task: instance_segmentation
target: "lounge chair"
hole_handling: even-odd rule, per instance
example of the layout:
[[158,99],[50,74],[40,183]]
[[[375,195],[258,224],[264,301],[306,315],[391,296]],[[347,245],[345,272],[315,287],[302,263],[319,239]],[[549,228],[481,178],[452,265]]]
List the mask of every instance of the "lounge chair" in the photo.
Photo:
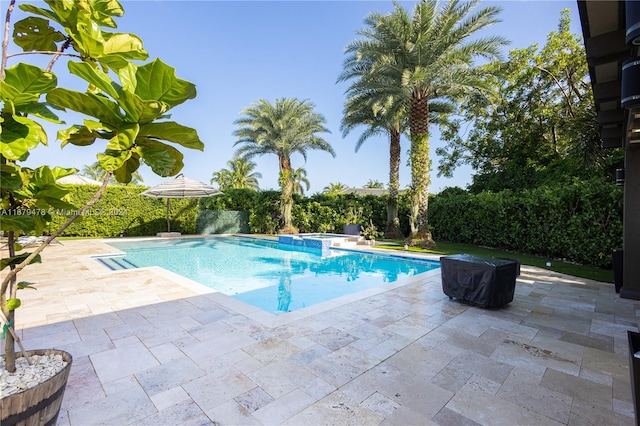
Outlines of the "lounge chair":
[[[16,243],[23,247],[23,248],[34,245],[39,245],[43,243],[49,236],[21,236],[17,238]],[[54,243],[62,245],[63,244],[56,239],[52,239],[51,243]],[[1,248],[8,246],[8,242],[4,242]]]

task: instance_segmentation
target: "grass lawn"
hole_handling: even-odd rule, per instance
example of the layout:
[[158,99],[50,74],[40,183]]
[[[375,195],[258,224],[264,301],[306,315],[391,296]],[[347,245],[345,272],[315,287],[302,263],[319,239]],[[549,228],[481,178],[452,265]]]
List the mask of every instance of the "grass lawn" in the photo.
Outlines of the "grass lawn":
[[[609,282],[613,283],[613,271],[552,259],[550,268],[546,266],[548,258],[501,250],[475,246],[455,243],[441,242],[437,242],[437,249],[433,250],[428,250],[415,247],[409,247],[409,252],[420,252],[441,255],[449,255],[462,253],[488,257],[507,258],[520,260],[521,264],[534,266],[550,270],[561,273],[602,282]],[[396,250],[404,250],[402,240],[387,240],[383,239],[377,241],[376,247],[380,248]]]

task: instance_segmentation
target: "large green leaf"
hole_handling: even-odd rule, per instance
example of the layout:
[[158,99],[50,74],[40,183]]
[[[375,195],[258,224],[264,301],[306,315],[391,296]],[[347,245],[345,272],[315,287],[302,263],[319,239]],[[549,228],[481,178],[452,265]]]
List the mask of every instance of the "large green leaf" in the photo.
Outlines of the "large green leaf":
[[30,180],[30,183],[39,187],[43,187],[48,184],[55,183],[55,179],[53,175],[52,170],[47,166],[42,166],[35,169],[33,174]]
[[23,113],[40,118],[52,123],[59,124],[64,124],[64,121],[60,120],[57,115],[53,113],[49,107],[51,105],[44,103],[30,103],[16,106],[20,113]]
[[126,121],[131,122],[140,123],[143,112],[145,107],[145,103],[140,99],[141,98],[128,90],[124,90],[120,93],[120,97],[118,99],[118,103],[120,106],[127,114],[125,118]]
[[57,135],[57,139],[61,142],[61,147],[63,147],[69,143],[73,145],[80,146],[87,146],[93,144],[100,135],[96,132],[91,131],[84,126],[75,125],[67,129],[58,131]]
[[78,169],[74,168],[65,168],[57,166],[55,166],[51,171],[51,172],[55,182],[56,181],[61,178],[67,176],[74,174],[78,172]]
[[[4,258],[0,259],[0,270],[12,265],[18,265],[27,259],[32,253],[27,252],[8,258]],[[30,263],[31,264],[37,263],[41,263],[41,258],[38,254]]]
[[85,127],[91,131],[100,133],[103,138],[109,138],[108,134],[112,133],[114,131],[113,127],[108,126],[104,123],[96,121],[86,119],[84,122]]
[[117,0],[106,0],[106,1],[93,2],[93,14],[94,18],[99,24],[103,26],[107,26],[115,29],[117,25],[111,17],[113,16],[120,17],[124,15],[124,10],[120,4]]
[[2,165],[0,169],[0,188],[4,191],[11,191],[20,189],[23,185],[23,183],[19,173],[6,165]]
[[41,95],[56,87],[57,83],[56,77],[52,72],[47,72],[36,66],[24,63],[20,63],[6,69],[6,76],[1,86],[1,97],[4,102],[11,101],[17,104],[33,102],[38,101]]
[[104,154],[97,154],[99,164],[104,170],[109,171],[114,171],[118,169],[123,166],[124,162],[130,158],[132,154],[131,151],[120,151],[106,150]]
[[59,23],[61,22],[59,18],[56,14],[49,10],[45,9],[29,4],[24,4],[22,3],[18,5],[20,9],[27,12],[43,16],[49,19]]
[[143,125],[140,128],[139,136],[169,141],[176,143],[185,147],[198,150],[203,151],[204,147],[203,143],[199,138],[196,130],[179,124],[175,122],[162,122],[158,123],[151,123]]
[[25,215],[0,215],[0,230],[5,231],[12,231],[26,233],[32,232],[35,227],[35,224],[33,218],[29,216]]
[[134,152],[123,164],[123,166],[118,169],[114,171],[114,176],[118,182],[125,183],[131,182],[132,178],[132,174],[139,168],[140,164],[139,156]]
[[143,101],[143,108],[142,113],[138,120],[141,124],[153,122],[155,120],[165,118],[165,113],[170,109],[169,105],[163,102],[159,101]]
[[69,193],[69,190],[63,188],[57,185],[47,185],[44,187],[34,195],[35,198],[42,199],[51,199],[60,200]]
[[44,0],[57,15],[63,17],[64,22],[72,23],[79,19],[75,16],[76,10],[81,10],[84,19],[90,19],[94,21],[100,26],[105,26],[113,28],[117,26],[115,22],[111,17],[114,16],[118,17],[123,16],[124,10],[118,1],[114,0]]
[[145,163],[150,166],[154,173],[163,177],[172,176],[178,173],[183,167],[183,154],[173,147],[154,140],[147,139],[139,140],[139,151]]
[[4,121],[2,124],[2,138],[0,141],[0,153],[6,158],[10,160],[24,160],[29,156],[29,151],[37,147],[39,143],[47,144],[47,137],[46,133],[40,124],[26,117],[14,116],[4,116]]
[[139,126],[136,122],[132,124],[127,124],[123,126],[117,131],[115,136],[112,137],[107,145],[107,149],[117,151],[127,150],[133,146],[138,135],[139,130]]
[[118,105],[104,97],[89,93],[83,93],[62,88],[55,88],[47,94],[47,101],[55,105],[88,115],[98,119],[108,125],[115,128],[119,127],[122,121],[122,117]]
[[156,100],[164,102],[171,107],[173,107],[195,97],[196,93],[195,85],[185,80],[180,79],[175,76],[175,69],[163,63],[159,58],[138,68],[136,74],[137,85],[136,86],[136,94],[140,96],[143,100]]
[[23,49],[23,51],[54,51],[58,50],[57,44],[65,39],[64,35],[49,25],[49,21],[38,17],[29,17],[15,23],[13,33],[14,43]]
[[68,65],[69,70],[72,74],[77,75],[106,93],[114,99],[118,99],[118,88],[114,81],[104,72],[86,62],[75,62],[71,61]]
[[134,34],[122,33],[104,35],[106,40],[103,47],[105,57],[116,55],[126,61],[137,60],[143,61],[147,59],[149,55],[143,47],[142,40]]
[[78,208],[73,204],[63,200],[57,198],[44,196],[38,199],[36,203],[36,207],[47,210],[51,207],[59,210],[74,211]]
[[128,63],[126,67],[121,68],[116,71],[121,84],[124,90],[129,92],[134,93],[137,84],[136,79],[136,74],[138,66],[133,63]]

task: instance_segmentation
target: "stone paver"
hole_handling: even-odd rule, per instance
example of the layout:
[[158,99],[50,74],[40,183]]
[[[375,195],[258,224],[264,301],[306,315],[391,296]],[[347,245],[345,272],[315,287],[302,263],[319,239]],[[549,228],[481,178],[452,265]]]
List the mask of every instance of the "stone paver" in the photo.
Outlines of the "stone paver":
[[27,348],[55,347],[72,353],[74,360],[58,423],[73,426],[105,424],[132,425],[213,424],[271,425],[282,424],[391,425],[634,424],[626,339],[627,330],[638,331],[640,302],[620,299],[612,284],[594,282],[523,265],[513,302],[501,309],[486,310],[448,299],[442,292],[439,270],[407,280],[403,284],[374,289],[277,317],[156,267],[112,272],[89,256],[114,252],[102,240],[73,240],[45,249],[42,263],[25,269],[19,278],[36,283],[38,291],[21,293],[23,305],[17,312],[18,333]]

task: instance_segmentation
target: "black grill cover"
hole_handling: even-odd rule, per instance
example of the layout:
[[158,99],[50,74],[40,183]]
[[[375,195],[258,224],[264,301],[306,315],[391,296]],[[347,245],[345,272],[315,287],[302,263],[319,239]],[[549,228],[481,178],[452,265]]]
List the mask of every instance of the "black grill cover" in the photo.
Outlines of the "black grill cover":
[[489,258],[464,254],[440,257],[443,292],[449,297],[458,299],[487,308],[495,308],[504,306],[513,300],[516,278],[520,273],[520,262],[516,260],[495,258]]

